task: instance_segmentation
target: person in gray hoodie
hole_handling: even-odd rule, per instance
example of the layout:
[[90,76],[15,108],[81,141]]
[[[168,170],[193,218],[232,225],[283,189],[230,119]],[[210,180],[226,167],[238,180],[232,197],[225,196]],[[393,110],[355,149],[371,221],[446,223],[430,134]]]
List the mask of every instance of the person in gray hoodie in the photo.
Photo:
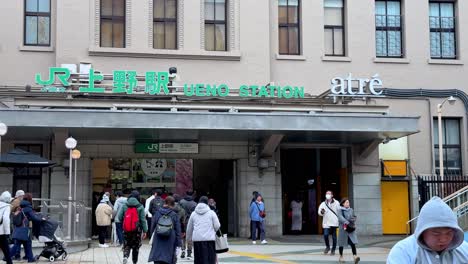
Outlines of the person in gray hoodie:
[[123,246],[124,241],[123,236],[123,223],[116,217],[115,216],[119,215],[119,212],[122,208],[127,202],[127,198],[124,195],[122,191],[118,191],[115,193],[117,197],[113,209],[113,213],[115,220],[117,237],[119,242],[119,246]]
[[0,199],[0,247],[3,252],[4,256],[3,260],[8,264],[12,264],[13,263],[11,258],[9,245],[8,241],[10,234],[10,205],[11,195],[7,190],[1,194]]
[[215,241],[216,233],[220,227],[220,222],[215,212],[211,210],[208,204],[208,197],[202,196],[200,198],[199,203],[196,207],[194,212],[191,216],[187,225],[186,236],[188,241],[193,241],[194,257],[194,264],[214,264],[217,262]]
[[464,241],[464,234],[462,230],[458,225],[456,216],[448,205],[440,197],[434,197],[424,205],[420,212],[415,233],[411,236],[397,243],[391,250],[387,260],[387,264],[421,264],[425,263],[432,264],[463,264],[468,263],[468,243]]

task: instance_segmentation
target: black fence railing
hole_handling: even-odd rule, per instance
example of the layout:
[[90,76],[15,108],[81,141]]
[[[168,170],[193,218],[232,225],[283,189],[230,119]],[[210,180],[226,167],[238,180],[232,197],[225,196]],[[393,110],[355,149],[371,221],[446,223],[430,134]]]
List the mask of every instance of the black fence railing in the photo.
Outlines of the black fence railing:
[[443,198],[459,190],[468,185],[468,177],[464,176],[448,176],[443,179],[439,176],[418,176],[419,205],[420,208],[429,200],[434,196],[438,196]]

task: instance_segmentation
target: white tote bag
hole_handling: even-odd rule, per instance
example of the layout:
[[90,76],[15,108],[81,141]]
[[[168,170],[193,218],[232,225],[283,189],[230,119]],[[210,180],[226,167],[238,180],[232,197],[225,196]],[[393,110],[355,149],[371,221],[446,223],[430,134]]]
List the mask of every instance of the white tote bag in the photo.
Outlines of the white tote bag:
[[216,247],[216,253],[225,253],[229,251],[229,248],[227,236],[226,234],[223,235],[220,229],[219,231],[216,233],[215,241]]

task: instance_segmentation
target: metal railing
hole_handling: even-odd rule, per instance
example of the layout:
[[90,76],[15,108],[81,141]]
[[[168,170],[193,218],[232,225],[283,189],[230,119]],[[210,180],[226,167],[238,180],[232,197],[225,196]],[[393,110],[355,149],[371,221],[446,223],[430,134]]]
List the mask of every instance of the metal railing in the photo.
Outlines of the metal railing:
[[68,225],[68,217],[73,217],[71,229],[74,229],[74,233],[72,230],[72,237],[63,237],[63,239],[74,241],[75,240],[86,240],[91,238],[91,231],[92,225],[91,218],[92,208],[88,206],[82,201],[72,201],[73,211],[77,212],[71,216],[68,215],[68,200],[39,199],[33,199],[33,203],[35,208],[40,208],[40,212],[45,215],[58,221],[63,234],[68,234],[68,229],[70,228]]

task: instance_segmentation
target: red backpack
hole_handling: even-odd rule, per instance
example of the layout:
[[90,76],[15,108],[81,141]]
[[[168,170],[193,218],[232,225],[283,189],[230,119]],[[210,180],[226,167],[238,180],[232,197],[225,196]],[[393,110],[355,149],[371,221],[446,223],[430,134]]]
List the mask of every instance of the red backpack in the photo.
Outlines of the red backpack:
[[137,227],[139,220],[138,212],[136,207],[129,207],[126,211],[124,215],[123,224],[123,228],[124,232],[132,232],[137,230]]

